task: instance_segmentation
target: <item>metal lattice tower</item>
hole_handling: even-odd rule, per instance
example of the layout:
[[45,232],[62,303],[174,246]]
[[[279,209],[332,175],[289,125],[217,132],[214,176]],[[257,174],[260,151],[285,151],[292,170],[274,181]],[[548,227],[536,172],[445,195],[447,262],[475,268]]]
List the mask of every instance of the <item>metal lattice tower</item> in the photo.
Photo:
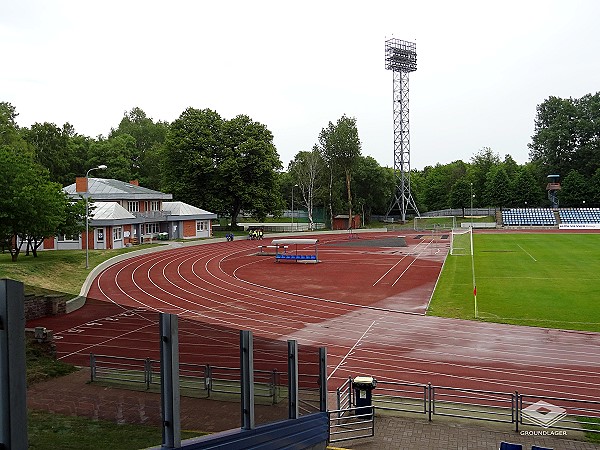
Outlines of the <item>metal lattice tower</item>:
[[417,70],[416,43],[391,38],[385,41],[385,69],[393,71],[393,108],[394,130],[394,171],[396,183],[395,196],[389,209],[388,216],[396,207],[400,210],[402,223],[406,221],[406,214],[409,209],[413,209],[417,216],[421,216],[411,193],[410,180],[410,146],[409,123],[409,73]]

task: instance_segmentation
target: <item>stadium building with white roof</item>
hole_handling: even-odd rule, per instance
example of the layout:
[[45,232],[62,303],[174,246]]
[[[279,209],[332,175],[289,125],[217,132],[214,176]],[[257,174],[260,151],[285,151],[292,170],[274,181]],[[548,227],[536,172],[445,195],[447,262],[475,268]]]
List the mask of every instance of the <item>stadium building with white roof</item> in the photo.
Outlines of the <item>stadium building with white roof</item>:
[[[170,239],[191,239],[211,236],[211,220],[218,218],[215,214],[185,203],[172,200],[172,194],[164,193],[143,187],[135,180],[128,183],[112,179],[78,177],[75,183],[65,187],[64,191],[73,199],[85,198],[87,194],[90,205],[90,215],[88,241],[89,249],[113,249],[156,239],[160,236]],[[44,240],[43,249],[85,249],[85,231],[78,236],[57,236]],[[86,190],[86,183],[89,179],[89,185]]]

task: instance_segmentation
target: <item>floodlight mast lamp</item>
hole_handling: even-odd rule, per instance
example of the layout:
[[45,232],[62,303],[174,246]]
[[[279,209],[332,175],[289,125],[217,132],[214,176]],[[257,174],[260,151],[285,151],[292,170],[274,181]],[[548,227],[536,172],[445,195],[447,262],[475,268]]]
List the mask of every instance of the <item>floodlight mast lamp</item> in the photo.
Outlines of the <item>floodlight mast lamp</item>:
[[410,145],[409,122],[409,73],[417,70],[417,59],[415,43],[392,38],[385,41],[385,69],[393,71],[393,108],[394,130],[394,153],[395,195],[389,210],[388,216],[396,206],[400,209],[402,223],[406,221],[406,213],[410,208],[420,217],[419,212],[411,192],[410,181]]
[[86,173],[86,183],[85,202],[85,206],[86,212],[85,216],[86,226],[85,242],[86,256],[86,263],[85,268],[88,269],[89,267],[89,209],[88,205],[89,189],[89,173],[94,170],[103,170],[107,168],[107,166],[102,164],[96,167],[89,169]]

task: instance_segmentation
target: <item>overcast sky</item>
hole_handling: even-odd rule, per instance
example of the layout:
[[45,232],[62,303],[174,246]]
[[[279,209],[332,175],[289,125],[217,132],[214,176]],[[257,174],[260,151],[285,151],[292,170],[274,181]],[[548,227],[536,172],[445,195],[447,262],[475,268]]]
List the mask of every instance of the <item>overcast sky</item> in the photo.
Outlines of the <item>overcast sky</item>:
[[71,123],[78,133],[94,137],[118,126],[124,112],[140,106],[153,120],[174,121],[187,107],[215,109],[226,120],[243,113],[270,128],[285,168],[298,151],[312,149],[322,128],[344,115],[356,118],[363,154],[372,156],[382,165],[393,166],[392,72],[384,69],[384,41],[390,37],[417,42],[418,70],[410,74],[410,126],[411,168],[416,169],[460,159],[466,162],[482,147],[490,147],[503,158],[508,153],[519,163],[527,162],[537,105],[552,96],[576,98],[600,91],[600,2],[595,0],[535,1],[301,1],[162,1],[0,0],[0,100],[12,103],[17,109],[19,126],[29,126],[36,122]]

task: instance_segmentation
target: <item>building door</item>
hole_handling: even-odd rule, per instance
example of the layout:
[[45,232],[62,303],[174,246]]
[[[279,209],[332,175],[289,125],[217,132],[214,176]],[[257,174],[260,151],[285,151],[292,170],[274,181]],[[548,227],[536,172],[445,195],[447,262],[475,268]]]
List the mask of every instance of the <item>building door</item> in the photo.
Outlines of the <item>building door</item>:
[[95,247],[93,248],[100,249],[106,249],[105,231],[104,227],[100,227],[95,229]]

